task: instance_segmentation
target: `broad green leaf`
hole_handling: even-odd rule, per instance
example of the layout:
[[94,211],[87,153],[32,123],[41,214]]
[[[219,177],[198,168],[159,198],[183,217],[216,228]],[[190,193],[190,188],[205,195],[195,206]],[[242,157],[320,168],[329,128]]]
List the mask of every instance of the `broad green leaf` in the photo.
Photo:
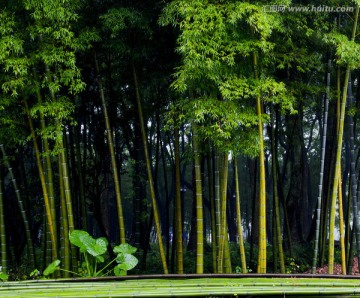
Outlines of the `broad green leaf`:
[[134,247],[129,244],[125,243],[126,244],[121,244],[118,246],[114,247],[113,251],[117,254],[121,253],[125,253],[132,254],[136,252],[137,250],[138,249]]
[[116,260],[119,264],[120,268],[124,270],[130,270],[134,268],[138,263],[138,259],[134,256],[130,254],[120,254]]
[[120,265],[116,266],[114,269],[114,272],[115,276],[122,276],[126,275],[126,270],[123,270],[123,269],[118,266]]
[[51,274],[55,271],[59,269],[59,264],[62,262],[59,260],[55,260],[55,261],[48,265],[44,271],[43,274],[45,276],[47,276]]
[[95,256],[96,261],[100,263],[103,263],[105,259],[104,258],[104,257],[100,255],[96,255],[98,256]]
[[0,272],[0,280],[3,281],[7,281],[9,276],[7,276],[9,275],[3,272]]
[[93,239],[91,236],[84,238],[87,251],[88,253],[94,256],[98,256],[103,254],[106,252],[108,243],[106,239],[104,238]]
[[86,247],[83,238],[90,235],[85,231],[79,230],[73,230],[70,234],[69,239],[72,244],[78,247],[79,247],[81,252],[85,252],[86,251]]

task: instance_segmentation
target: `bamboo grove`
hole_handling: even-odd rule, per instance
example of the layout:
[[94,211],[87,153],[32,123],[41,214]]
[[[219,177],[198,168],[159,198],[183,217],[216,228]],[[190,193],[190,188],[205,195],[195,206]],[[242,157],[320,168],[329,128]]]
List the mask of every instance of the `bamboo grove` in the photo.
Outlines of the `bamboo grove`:
[[139,273],[172,273],[293,272],[297,263],[315,274],[316,268],[328,264],[329,273],[334,273],[334,264],[340,262],[343,274],[351,274],[353,258],[360,255],[359,197],[360,193],[358,124],[360,47],[358,43],[359,1],[281,2],[218,0],[126,1],[100,0],[1,0],[0,23],[0,143],[1,153],[0,214],[1,272],[30,272],[59,258],[65,271],[77,271],[80,257],[68,238],[73,229],[84,230],[98,237],[106,237],[109,243],[129,243],[138,248]]

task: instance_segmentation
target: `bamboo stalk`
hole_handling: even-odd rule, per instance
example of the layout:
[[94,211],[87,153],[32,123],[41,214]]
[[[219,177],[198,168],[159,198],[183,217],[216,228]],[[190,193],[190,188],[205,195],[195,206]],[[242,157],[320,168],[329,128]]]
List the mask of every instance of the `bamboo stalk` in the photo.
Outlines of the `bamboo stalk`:
[[97,279],[98,281],[84,282],[78,280],[63,282],[51,280],[47,281],[4,282],[0,288],[0,296],[23,297],[127,297],[186,297],[209,296],[214,297],[219,296],[274,295],[327,295],[360,294],[359,281],[355,279],[340,279],[304,278],[201,278],[192,278],[188,279],[178,278],[168,278],[164,279],[149,279],[113,281],[104,281]]
[[1,177],[0,184],[0,243],[1,247],[0,252],[1,264],[1,268],[0,272],[7,273],[7,250],[6,235],[6,231],[4,214],[3,193],[3,182]]

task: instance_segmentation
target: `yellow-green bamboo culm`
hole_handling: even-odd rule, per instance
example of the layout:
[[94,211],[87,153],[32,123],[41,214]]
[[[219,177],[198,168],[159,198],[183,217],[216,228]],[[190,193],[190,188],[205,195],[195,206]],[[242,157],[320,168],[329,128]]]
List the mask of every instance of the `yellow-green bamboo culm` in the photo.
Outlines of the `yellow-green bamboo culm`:
[[[257,273],[266,273],[266,266],[267,268],[266,259],[266,200],[266,192],[265,169],[264,147],[263,136],[262,108],[262,106],[260,95],[256,95],[256,106],[258,121],[259,152],[259,246],[258,262]],[[257,54],[253,53],[254,76],[257,81],[259,79],[257,58]]]
[[[348,83],[350,75],[350,66],[348,65],[346,69],[343,88],[341,105],[340,114],[338,135],[336,153],[335,174],[332,193],[329,224],[329,253],[328,257],[329,267],[329,274],[333,274],[334,264],[334,240],[335,220],[336,200],[340,178],[340,169],[342,145],[343,137],[345,113],[347,97],[348,87]],[[359,13],[359,7],[357,4],[355,14],[352,32],[351,39],[353,42],[355,39],[358,19]],[[357,216],[357,214],[354,219],[355,226],[359,227]]]
[[140,97],[140,92],[138,86],[137,76],[136,74],[134,62],[133,61],[132,66],[133,76],[135,88],[136,96],[136,100],[138,112],[140,122],[142,141],[143,144],[148,178],[151,198],[156,232],[158,236],[158,241],[160,256],[162,262],[164,274],[168,274],[168,269],[164,247],[163,242],[161,229],[160,218],[157,205],[156,198],[154,183],[152,173],[151,162],[148,149],[148,146],[144,120],[141,102]]
[[194,164],[195,172],[196,204],[196,243],[197,241],[196,250],[196,273],[202,274],[204,269],[204,241],[203,236],[204,232],[203,213],[203,205],[202,188],[202,184],[200,164],[200,158],[198,136],[198,130],[197,126],[194,122],[192,125],[193,134],[192,138],[193,144]]
[[242,269],[242,273],[247,274],[246,258],[244,246],[243,236],[242,221],[241,217],[240,198],[239,181],[238,172],[237,159],[235,156],[234,161],[235,182],[235,187],[236,205],[236,209],[237,227],[239,242],[240,257]]

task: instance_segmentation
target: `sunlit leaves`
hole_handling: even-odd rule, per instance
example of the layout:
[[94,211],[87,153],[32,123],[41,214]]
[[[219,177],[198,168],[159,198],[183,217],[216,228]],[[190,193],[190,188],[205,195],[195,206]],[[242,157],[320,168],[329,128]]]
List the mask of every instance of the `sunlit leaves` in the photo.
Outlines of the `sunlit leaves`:
[[[283,109],[292,110],[293,97],[287,91],[284,83],[278,82],[270,76],[266,70],[262,74],[259,79],[254,79],[252,55],[257,52],[266,57],[271,55],[274,45],[269,38],[274,31],[283,31],[281,14],[266,13],[262,5],[239,1],[190,1],[174,0],[167,5],[159,22],[164,25],[172,24],[180,29],[177,51],[181,54],[182,64],[176,69],[175,80],[172,85],[173,89],[186,96],[176,107],[177,117],[189,122],[195,122],[199,123],[201,137],[211,139],[217,147],[238,150],[243,144],[248,149],[247,154],[253,153],[258,143],[253,129],[258,123],[258,118],[255,107],[255,98],[259,96],[265,101],[279,103]],[[248,144],[237,139],[240,134],[242,139],[251,140]],[[190,98],[186,98],[188,93],[194,94]]]
[[345,35],[338,33],[333,32],[324,37],[325,41],[334,46],[336,50],[337,59],[337,63],[341,65],[348,65],[351,69],[360,68],[360,45],[354,41],[348,39]]

